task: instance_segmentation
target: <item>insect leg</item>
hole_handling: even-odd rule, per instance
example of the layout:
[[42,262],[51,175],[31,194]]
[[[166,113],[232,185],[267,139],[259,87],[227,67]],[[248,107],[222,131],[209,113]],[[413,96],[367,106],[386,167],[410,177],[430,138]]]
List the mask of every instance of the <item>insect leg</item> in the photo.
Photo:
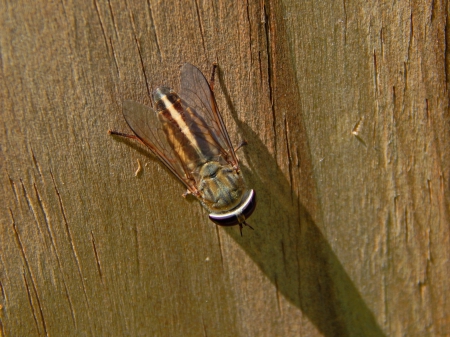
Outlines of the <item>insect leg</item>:
[[248,145],[248,142],[246,140],[242,140],[234,150],[236,152],[242,147]]
[[108,130],[108,133],[111,135],[115,135],[127,138],[135,139],[139,140],[139,138],[137,136],[123,133],[116,131],[112,130]]
[[218,65],[217,63],[213,63],[212,68],[210,81],[210,85],[209,83],[212,92],[214,92],[214,83],[215,71]]

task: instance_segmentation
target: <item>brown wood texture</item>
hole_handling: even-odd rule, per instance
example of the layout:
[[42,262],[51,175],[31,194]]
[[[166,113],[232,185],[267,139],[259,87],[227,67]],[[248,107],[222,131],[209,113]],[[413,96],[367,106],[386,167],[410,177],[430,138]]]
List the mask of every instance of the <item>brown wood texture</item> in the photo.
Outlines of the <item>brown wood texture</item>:
[[[450,336],[449,194],[450,152],[449,73],[449,5],[447,1],[172,1],[2,1],[0,5],[0,60],[1,64],[0,151],[1,204],[0,209],[0,336]],[[183,186],[139,144],[107,135],[108,128],[129,132],[121,113],[122,101],[129,98],[149,105],[151,90],[161,84],[179,89],[179,67],[185,62],[193,63],[208,75],[213,62],[219,63],[216,97],[234,144],[244,137],[250,144],[238,153],[247,182],[258,194],[258,208],[249,221],[255,230],[245,229],[241,238],[238,228],[216,228],[196,200],[182,198]],[[139,160],[142,170],[135,177]]]

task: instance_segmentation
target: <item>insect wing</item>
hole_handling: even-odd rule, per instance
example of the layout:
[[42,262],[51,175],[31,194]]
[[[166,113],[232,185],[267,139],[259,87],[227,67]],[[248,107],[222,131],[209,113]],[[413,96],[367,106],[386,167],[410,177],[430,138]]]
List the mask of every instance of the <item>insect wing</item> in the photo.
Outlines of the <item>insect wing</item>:
[[185,101],[187,106],[195,109],[196,113],[203,119],[210,129],[212,135],[220,147],[229,155],[231,155],[231,164],[235,167],[238,163],[238,161],[223,121],[218,109],[213,93],[206,79],[199,69],[189,63],[185,63],[181,70],[180,97]]
[[123,102],[123,114],[126,121],[129,126],[139,139],[151,150],[153,154],[157,156],[172,172],[176,176],[183,182],[190,191],[194,191],[196,189],[192,181],[186,178],[186,171],[172,147],[168,142],[164,131],[155,111],[151,108],[136,102],[128,100]]

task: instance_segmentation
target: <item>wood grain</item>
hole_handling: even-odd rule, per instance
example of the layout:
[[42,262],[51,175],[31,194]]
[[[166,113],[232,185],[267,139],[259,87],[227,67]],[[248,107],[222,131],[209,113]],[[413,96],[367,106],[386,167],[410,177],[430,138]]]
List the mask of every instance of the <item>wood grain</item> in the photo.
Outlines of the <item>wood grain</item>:
[[[449,5],[447,1],[422,2],[294,1],[90,1],[31,2],[2,0],[0,6],[1,117],[0,148],[1,205],[0,210],[0,335],[8,336],[447,336],[450,330],[449,197],[450,152],[449,73]],[[150,91],[160,84],[178,88],[180,66],[185,62],[193,63],[208,75],[212,62],[218,62],[217,101],[234,144],[245,138],[250,144],[239,152],[247,182],[258,194],[258,208],[249,221],[256,231],[245,230],[242,239],[237,228],[216,228],[196,201],[182,198],[183,186],[140,145],[108,136],[108,128],[129,132],[120,112],[123,99],[131,99],[150,105]],[[140,160],[142,173],[135,175]]]

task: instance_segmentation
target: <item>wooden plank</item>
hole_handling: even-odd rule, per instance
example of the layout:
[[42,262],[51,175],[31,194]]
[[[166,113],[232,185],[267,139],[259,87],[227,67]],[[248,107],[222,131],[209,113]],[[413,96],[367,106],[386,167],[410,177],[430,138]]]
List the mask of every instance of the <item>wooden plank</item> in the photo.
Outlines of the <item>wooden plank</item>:
[[[2,336],[328,336],[445,336],[450,331],[449,270],[449,107],[448,3],[442,1],[389,3],[292,1],[209,2],[97,1],[47,2],[3,1],[0,6],[1,117],[0,150],[1,205],[0,210],[0,331]],[[238,153],[247,182],[258,194],[258,208],[249,221],[256,231],[246,230],[241,238],[237,228],[216,228],[195,200],[182,198],[183,186],[138,144],[108,136],[107,129],[129,131],[121,115],[121,102],[127,98],[150,105],[150,91],[160,84],[178,88],[180,67],[185,61],[197,65],[207,75],[213,62],[218,62],[217,100],[234,144],[244,137],[250,144]],[[142,172],[134,176],[140,161]]]

